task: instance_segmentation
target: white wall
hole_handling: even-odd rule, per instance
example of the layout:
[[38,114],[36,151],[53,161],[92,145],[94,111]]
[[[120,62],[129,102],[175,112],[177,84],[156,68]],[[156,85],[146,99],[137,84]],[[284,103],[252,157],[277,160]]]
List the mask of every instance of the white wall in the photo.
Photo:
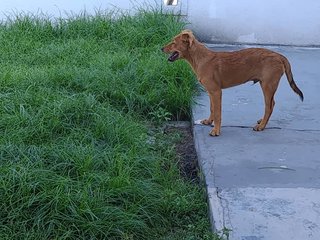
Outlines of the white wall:
[[[268,44],[320,45],[320,0],[178,0],[178,5],[175,7],[164,7],[170,11],[173,10],[177,12],[182,8],[182,14],[187,16],[190,23],[188,27],[195,31],[198,36],[204,41],[214,42]],[[76,13],[85,10],[90,13],[94,13],[96,9],[109,9],[116,6],[122,9],[129,10],[135,5],[146,6],[148,2],[153,5],[163,6],[165,0],[0,0],[0,19],[4,19],[6,14],[23,11],[35,13],[42,12],[55,17],[64,16],[71,12]]]
[[310,45],[320,45],[320,0],[222,0],[196,0],[198,1],[188,0],[188,17],[191,24],[191,28],[193,29],[206,40],[226,42],[281,44]]
[[[6,17],[6,15],[10,15],[22,12],[27,13],[31,13],[35,14],[40,12],[48,15],[52,17],[65,17],[73,13],[76,14],[81,12],[85,10],[86,12],[94,14],[98,9],[104,10],[107,9],[111,9],[115,6],[121,9],[131,9],[135,5],[134,1],[128,0],[0,0],[0,19],[4,20]],[[137,3],[142,2],[138,0]]]

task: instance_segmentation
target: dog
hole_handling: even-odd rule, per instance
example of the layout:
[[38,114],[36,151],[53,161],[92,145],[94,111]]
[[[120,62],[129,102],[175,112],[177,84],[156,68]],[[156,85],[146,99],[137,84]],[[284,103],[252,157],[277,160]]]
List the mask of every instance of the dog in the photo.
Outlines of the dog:
[[300,96],[301,101],[303,101],[303,93],[297,86],[293,78],[290,64],[286,57],[280,54],[270,50],[261,48],[251,48],[230,52],[219,52],[211,51],[196,39],[190,30],[183,30],[181,33],[174,37],[172,41],[161,49],[164,53],[171,54],[168,60],[173,62],[179,59],[184,59],[189,63],[197,78],[207,91],[210,98],[210,116],[200,122],[205,125],[215,124],[209,134],[212,136],[219,136],[221,131],[221,111],[222,89],[236,86],[251,81],[255,83],[260,83],[264,96],[265,110],[263,118],[257,121],[257,125],[254,126],[253,130],[258,131],[264,130],[269,120],[275,105],[274,96],[278,86],[280,79],[284,73],[286,74],[289,84],[293,91]]

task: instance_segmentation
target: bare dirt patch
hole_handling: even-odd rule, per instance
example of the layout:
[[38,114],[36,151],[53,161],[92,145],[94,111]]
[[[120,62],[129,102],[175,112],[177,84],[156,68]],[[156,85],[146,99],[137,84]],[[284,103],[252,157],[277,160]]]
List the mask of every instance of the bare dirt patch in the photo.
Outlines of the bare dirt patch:
[[199,164],[198,166],[197,154],[195,148],[193,137],[192,126],[190,122],[186,121],[175,121],[173,122],[168,122],[165,126],[165,130],[164,128],[165,133],[178,133],[180,137],[179,136],[179,140],[175,143],[175,147],[179,160],[179,166],[180,172],[183,177],[188,180],[196,183],[200,183]]

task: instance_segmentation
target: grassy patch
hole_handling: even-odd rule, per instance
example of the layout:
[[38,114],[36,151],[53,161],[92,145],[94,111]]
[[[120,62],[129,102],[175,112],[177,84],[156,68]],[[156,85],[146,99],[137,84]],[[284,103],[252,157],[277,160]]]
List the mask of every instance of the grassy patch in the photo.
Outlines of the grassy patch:
[[161,46],[184,27],[178,17],[163,14],[155,10],[149,12],[141,10],[134,16],[118,14],[116,18],[113,12],[97,13],[94,17],[84,14],[65,20],[61,19],[51,20],[47,17],[18,15],[0,25],[0,116],[0,239],[212,239],[207,218],[207,208],[203,189],[182,179],[179,173],[173,145],[175,140],[174,135],[165,135],[159,131],[152,131],[146,127],[167,119],[189,119],[191,98],[196,88],[195,82],[188,66],[181,62],[169,65],[160,51]]

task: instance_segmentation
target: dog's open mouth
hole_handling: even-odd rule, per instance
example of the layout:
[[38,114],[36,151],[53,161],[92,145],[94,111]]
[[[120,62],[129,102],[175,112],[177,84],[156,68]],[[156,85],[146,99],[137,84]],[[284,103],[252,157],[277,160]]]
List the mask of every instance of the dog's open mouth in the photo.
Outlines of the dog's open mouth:
[[168,59],[170,62],[173,62],[179,58],[179,53],[176,51],[172,53]]

